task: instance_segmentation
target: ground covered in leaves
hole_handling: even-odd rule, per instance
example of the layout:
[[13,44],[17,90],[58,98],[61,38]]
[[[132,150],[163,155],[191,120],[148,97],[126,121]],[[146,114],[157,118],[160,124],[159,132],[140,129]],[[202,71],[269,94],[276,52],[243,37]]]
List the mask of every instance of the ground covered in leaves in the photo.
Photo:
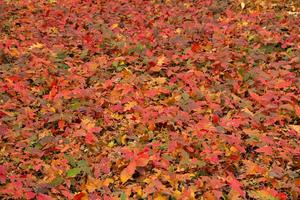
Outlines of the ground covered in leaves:
[[298,1],[286,0],[183,0],[121,0],[115,1],[93,0],[18,0],[0,0],[0,199],[35,199],[39,200],[58,199],[94,200],[99,199],[148,199],[165,200],[186,199],[229,200],[248,199],[271,200],[300,199],[300,109],[299,105],[300,73],[300,6]]

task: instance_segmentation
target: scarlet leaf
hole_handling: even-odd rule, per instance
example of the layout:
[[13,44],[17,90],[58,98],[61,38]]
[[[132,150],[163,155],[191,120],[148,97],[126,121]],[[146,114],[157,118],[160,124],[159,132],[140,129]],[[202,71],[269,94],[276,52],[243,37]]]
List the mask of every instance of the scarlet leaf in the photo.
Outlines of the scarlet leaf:
[[265,146],[258,148],[256,151],[256,152],[263,153],[267,155],[272,155],[273,153],[273,151],[271,147],[269,146]]
[[195,53],[199,52],[201,48],[200,44],[198,43],[193,43],[191,47],[191,50]]
[[244,197],[245,196],[245,192],[242,190],[242,186],[243,186],[239,181],[234,178],[230,178],[232,179],[229,181],[231,187],[238,192],[239,192],[240,195]]
[[0,183],[2,183],[2,184],[6,182],[6,177],[7,173],[6,168],[2,165],[0,165]]
[[90,131],[88,132],[87,133],[85,137],[85,140],[87,144],[93,144],[97,142],[98,140],[96,136],[91,132]]

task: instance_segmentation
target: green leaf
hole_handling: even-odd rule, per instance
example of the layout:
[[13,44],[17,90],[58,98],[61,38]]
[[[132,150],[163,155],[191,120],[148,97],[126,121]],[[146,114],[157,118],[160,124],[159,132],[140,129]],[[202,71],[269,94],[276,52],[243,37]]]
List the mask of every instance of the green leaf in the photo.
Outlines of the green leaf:
[[77,160],[73,157],[67,154],[65,156],[68,161],[68,162],[72,167],[76,167],[77,166],[76,161]]
[[123,191],[120,196],[120,199],[122,200],[126,200],[126,195]]
[[90,175],[91,175],[91,170],[86,160],[80,160],[77,164],[78,168],[79,168],[84,172]]
[[60,63],[57,65],[59,69],[69,69],[69,66],[67,64],[63,63]]
[[67,56],[68,55],[64,52],[58,52],[56,55],[57,62],[58,61],[60,61],[64,60]]
[[81,169],[79,168],[74,168],[67,171],[67,177],[74,177],[80,173],[81,171]]
[[63,183],[64,181],[64,179],[60,176],[57,177],[51,181],[50,185],[53,187],[55,187]]
[[88,55],[89,54],[89,50],[83,50],[80,55],[81,60],[82,59],[85,59]]
[[112,66],[116,68],[118,65],[118,61],[114,61],[112,64]]

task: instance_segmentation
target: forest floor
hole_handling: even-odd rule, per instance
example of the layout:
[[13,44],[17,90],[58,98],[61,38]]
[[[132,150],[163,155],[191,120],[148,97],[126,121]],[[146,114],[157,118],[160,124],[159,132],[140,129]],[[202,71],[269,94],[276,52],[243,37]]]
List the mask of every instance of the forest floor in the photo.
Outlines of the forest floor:
[[217,199],[230,200],[254,199],[261,200],[299,200],[300,194],[300,1],[292,0],[121,0],[114,1],[95,0],[0,0],[0,199],[27,199],[48,200],[52,199],[97,200],[131,199],[158,200],[213,200]]

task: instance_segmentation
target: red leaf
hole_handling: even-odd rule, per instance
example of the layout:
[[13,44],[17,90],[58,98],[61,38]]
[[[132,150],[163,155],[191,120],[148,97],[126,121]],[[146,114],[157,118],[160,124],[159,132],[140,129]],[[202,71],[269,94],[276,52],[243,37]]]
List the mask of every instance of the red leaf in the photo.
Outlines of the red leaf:
[[85,140],[87,144],[93,144],[97,142],[98,140],[96,136],[91,132],[89,131],[86,135]]
[[74,200],[80,200],[86,196],[86,193],[82,192],[81,192],[77,194],[76,194],[73,199]]
[[41,194],[41,193],[37,195],[36,199],[39,200],[53,200],[53,198],[47,195],[43,194]]
[[26,200],[27,198],[29,200],[34,198],[35,197],[35,193],[31,191],[29,191],[25,193]]
[[191,47],[191,50],[195,53],[199,52],[201,48],[199,43],[193,43]]
[[240,193],[240,195],[244,197],[245,196],[245,192],[241,189],[243,185],[239,181],[234,178],[231,178],[231,180],[229,182],[230,185],[232,189],[233,189]]
[[98,178],[99,178],[101,172],[105,174],[106,174],[110,173],[111,163],[109,159],[110,158],[104,157],[106,158],[102,158],[100,161],[100,163],[95,164],[94,173],[95,177]]
[[4,184],[6,182],[6,178],[7,172],[4,166],[2,165],[0,165],[0,183]]
[[149,161],[149,155],[147,154],[141,154],[143,155],[138,155],[138,158],[136,160],[136,165],[140,167],[143,167],[147,165]]
[[261,153],[265,153],[267,155],[272,155],[273,153],[272,148],[269,146],[265,146],[258,148],[256,151],[256,152]]
[[59,120],[58,123],[59,130],[60,128],[61,130],[64,129],[65,123],[65,121],[63,120]]
[[257,101],[258,103],[262,104],[262,98],[260,96],[253,92],[249,92],[249,94],[253,100]]
[[300,106],[296,105],[295,106],[295,112],[298,117],[300,117]]
[[212,118],[212,120],[214,123],[218,123],[219,119],[219,116],[215,114],[214,114]]

